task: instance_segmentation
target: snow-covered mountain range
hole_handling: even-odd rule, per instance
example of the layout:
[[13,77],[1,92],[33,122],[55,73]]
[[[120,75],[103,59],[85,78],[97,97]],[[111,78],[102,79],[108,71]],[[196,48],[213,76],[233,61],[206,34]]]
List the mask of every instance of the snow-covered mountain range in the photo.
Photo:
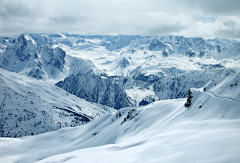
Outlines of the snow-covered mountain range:
[[[23,34],[16,38],[4,37],[0,37],[0,50],[1,98],[1,136],[16,137],[41,133],[55,130],[61,127],[72,126],[83,124],[102,114],[115,112],[115,109],[119,109],[149,104],[156,101],[169,99],[184,98],[188,97],[189,88],[201,88],[211,81],[218,82],[239,72],[240,68],[240,42],[235,40],[219,39],[190,38],[179,36],[128,36],[124,35],[112,36],[94,36],[62,34],[48,34],[38,33],[36,34]],[[29,131],[24,130],[28,128]]]
[[[203,88],[191,88],[188,98],[156,101],[148,105],[121,109],[114,113],[103,115],[84,125],[73,128],[65,128],[60,130],[39,135],[13,139],[0,138],[0,161],[5,162],[85,162],[127,162],[178,162],[182,163],[191,162],[217,162],[221,163],[228,162],[237,163],[240,159],[240,126],[240,86],[238,82],[240,81],[240,73],[228,75],[224,80],[220,81],[211,80]],[[186,106],[187,101],[191,105]]]
[[[110,106],[118,109],[129,106],[135,106],[140,104],[147,103],[161,99],[170,99],[186,97],[188,90],[192,87],[202,87],[210,80],[215,78],[219,79],[223,77],[239,70],[240,61],[239,57],[240,51],[239,46],[240,42],[234,40],[218,39],[206,40],[202,38],[189,38],[177,36],[127,36],[123,35],[115,36],[89,36],[62,34],[23,34],[16,39],[10,38],[1,38],[2,53],[0,57],[0,66],[5,69],[29,76],[35,78],[56,83],[61,80],[57,85],[74,94],[89,101],[95,102]],[[113,90],[117,93],[109,94],[109,89]],[[82,79],[77,83],[72,81]],[[73,90],[77,85],[78,89],[74,91]],[[121,105],[118,102],[121,98]]]

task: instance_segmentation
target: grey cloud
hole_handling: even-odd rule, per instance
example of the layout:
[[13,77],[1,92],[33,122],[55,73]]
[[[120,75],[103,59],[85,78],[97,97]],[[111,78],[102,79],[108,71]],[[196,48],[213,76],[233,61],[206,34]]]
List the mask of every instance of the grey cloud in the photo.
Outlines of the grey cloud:
[[224,38],[228,38],[239,39],[240,37],[240,32],[236,33],[235,31],[231,30],[220,30],[216,31],[213,35],[216,37]]
[[[180,0],[183,4],[193,8],[195,10],[201,10],[209,14],[240,14],[240,1],[238,0],[182,0],[182,1]],[[179,3],[179,1],[177,2]]]
[[164,25],[160,27],[151,28],[147,30],[147,35],[170,35],[180,32],[187,29],[185,28],[187,27],[181,26],[176,26],[172,25],[166,26]]
[[67,33],[90,34],[124,34],[155,35],[164,35],[171,34],[191,36],[209,37],[218,35],[221,36],[228,30],[229,34],[225,34],[226,37],[239,37],[239,35],[236,31],[239,25],[239,16],[237,16],[220,20],[219,17],[233,15],[240,12],[237,9],[239,5],[238,1],[231,0],[226,2],[222,0],[217,1],[205,0],[200,1],[194,0],[130,0],[116,0],[112,1],[106,0],[43,0],[39,1],[35,0],[16,0],[12,1],[8,0],[0,0],[0,35],[20,34],[25,32]]
[[48,18],[53,22],[51,23],[64,24],[71,24],[71,25],[75,24],[79,22],[83,22],[88,20],[88,18],[83,16],[79,17],[81,16],[62,15],[57,15],[53,17]]
[[10,17],[30,17],[36,14],[37,13],[36,10],[30,8],[26,5],[20,1],[13,1],[1,0],[0,3],[0,14],[1,18]]

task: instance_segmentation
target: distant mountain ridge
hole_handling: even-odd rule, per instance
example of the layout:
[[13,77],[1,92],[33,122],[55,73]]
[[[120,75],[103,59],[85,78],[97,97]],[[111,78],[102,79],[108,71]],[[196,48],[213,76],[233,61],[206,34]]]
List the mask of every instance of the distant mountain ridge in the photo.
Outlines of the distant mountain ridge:
[[[169,99],[186,97],[190,87],[201,87],[214,78],[222,78],[239,70],[240,61],[239,57],[240,51],[239,46],[240,42],[234,40],[222,39],[210,39],[206,40],[200,37],[190,38],[179,36],[132,36],[122,35],[114,36],[94,35],[90,36],[84,35],[58,34],[43,34],[23,34],[16,38],[1,38],[1,43],[2,51],[0,55],[0,67],[12,71],[38,79],[59,83],[56,85],[74,94],[89,101],[96,102],[120,109],[120,108],[138,105],[144,99],[151,97],[153,101],[161,99]],[[108,81],[103,88],[97,90],[98,84],[96,86],[94,94],[90,85],[86,86],[79,83],[91,80],[90,83],[102,83]],[[114,92],[123,92],[114,95],[110,95],[107,90],[114,85],[111,89]],[[143,95],[137,95],[135,89]],[[182,82],[176,84],[178,78]]]

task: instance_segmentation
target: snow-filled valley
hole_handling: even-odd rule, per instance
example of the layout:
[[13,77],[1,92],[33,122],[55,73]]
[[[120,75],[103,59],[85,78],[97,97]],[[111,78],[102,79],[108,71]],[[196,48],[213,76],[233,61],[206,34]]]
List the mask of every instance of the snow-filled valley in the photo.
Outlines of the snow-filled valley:
[[33,34],[23,34],[16,38],[4,37],[0,39],[0,136],[0,162],[185,162],[240,162],[240,83],[240,42],[235,40],[221,39],[190,38],[179,36],[98,36],[32,33]]

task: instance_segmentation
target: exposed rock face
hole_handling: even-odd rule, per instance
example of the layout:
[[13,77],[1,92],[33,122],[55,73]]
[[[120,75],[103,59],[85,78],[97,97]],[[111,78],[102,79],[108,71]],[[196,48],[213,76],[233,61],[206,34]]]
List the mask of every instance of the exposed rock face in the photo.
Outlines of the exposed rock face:
[[144,105],[146,105],[156,101],[161,100],[156,96],[146,96],[139,104],[139,106]]
[[46,39],[45,37],[39,36],[35,38],[35,41],[30,35],[26,34],[22,34],[15,40],[11,43],[9,43],[6,49],[0,57],[0,67],[5,69],[11,71],[26,75],[37,79],[50,78],[56,78],[57,75],[63,71],[65,62],[66,54],[62,49],[58,47],[54,48],[52,46]]
[[157,39],[153,39],[149,45],[149,50],[155,51],[156,50],[163,50],[167,48],[168,46],[161,41]]
[[169,54],[168,53],[165,49],[162,53],[163,58],[164,57],[168,57]]
[[81,74],[77,74],[79,75],[71,76],[66,78],[62,81],[58,82],[56,85],[73,94],[88,101],[94,102],[109,106],[118,109],[125,107],[134,106],[135,104],[131,98],[127,96],[126,92],[117,84],[105,77],[102,77],[97,75]]
[[122,69],[123,69],[130,65],[129,61],[124,57],[122,58],[121,58],[118,64],[118,66]]
[[185,54],[186,56],[191,57],[195,57],[196,55],[196,54],[193,50],[189,49]]

